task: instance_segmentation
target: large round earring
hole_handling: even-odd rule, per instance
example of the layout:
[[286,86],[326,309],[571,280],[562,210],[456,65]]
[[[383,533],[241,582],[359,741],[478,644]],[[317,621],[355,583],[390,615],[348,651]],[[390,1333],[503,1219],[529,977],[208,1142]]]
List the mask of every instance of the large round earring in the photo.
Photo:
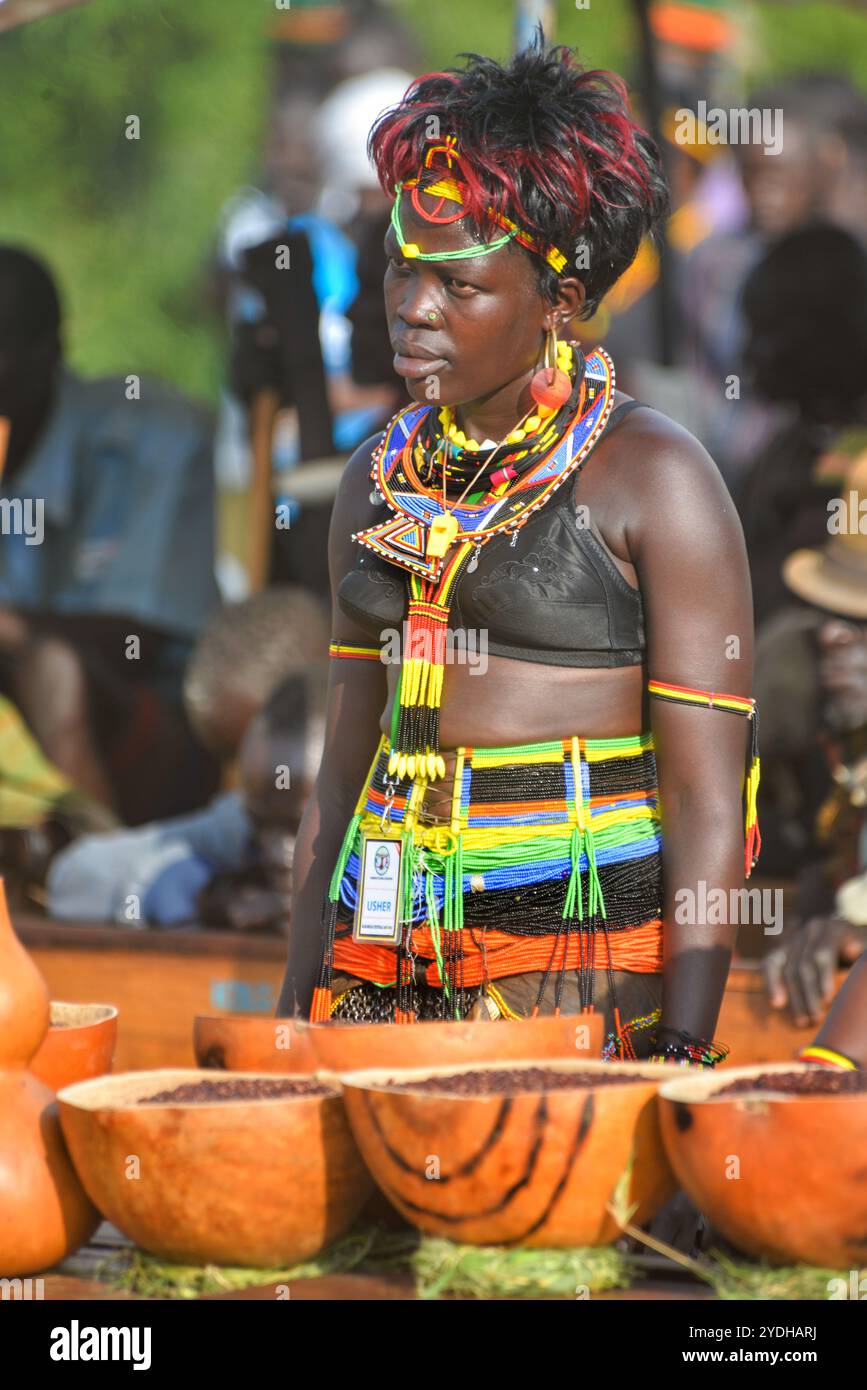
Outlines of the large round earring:
[[551,327],[546,335],[545,350],[545,365],[536,372],[531,380],[529,388],[532,397],[536,404],[554,410],[559,409],[568,400],[572,390],[572,382],[569,376],[556,365],[557,343],[555,330]]

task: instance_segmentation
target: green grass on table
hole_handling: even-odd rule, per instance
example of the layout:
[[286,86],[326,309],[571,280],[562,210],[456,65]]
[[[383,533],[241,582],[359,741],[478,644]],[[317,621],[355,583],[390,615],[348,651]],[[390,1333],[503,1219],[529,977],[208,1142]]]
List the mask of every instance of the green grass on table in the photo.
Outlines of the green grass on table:
[[[348,1272],[413,1276],[420,1299],[454,1296],[465,1298],[577,1298],[585,1286],[591,1294],[630,1287],[642,1274],[637,1262],[611,1246],[569,1249],[540,1249],[470,1246],[408,1232],[385,1231],[375,1227],[349,1233],[312,1260],[290,1267],[271,1269],[181,1265],[158,1259],[140,1250],[132,1251],[125,1269],[108,1271],[111,1281],[141,1298],[194,1299],[204,1294],[226,1293],[251,1287]],[[719,1299],[727,1301],[815,1301],[829,1298],[829,1280],[847,1275],[838,1271],[807,1266],[773,1267],[712,1252],[701,1264],[704,1278]]]
[[729,1301],[806,1301],[827,1300],[829,1296],[829,1282],[839,1277],[848,1281],[848,1275],[843,1272],[804,1265],[776,1267],[755,1263],[746,1259],[737,1261],[719,1252],[712,1252],[707,1278],[719,1299]]

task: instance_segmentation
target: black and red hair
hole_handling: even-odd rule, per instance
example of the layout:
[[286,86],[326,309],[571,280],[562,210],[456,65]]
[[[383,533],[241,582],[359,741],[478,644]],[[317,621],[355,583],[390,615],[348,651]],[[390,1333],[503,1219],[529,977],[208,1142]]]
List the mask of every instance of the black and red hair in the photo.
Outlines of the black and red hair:
[[[586,288],[583,316],[588,317],[634,259],[643,236],[653,231],[669,210],[668,191],[656,145],[632,118],[625,84],[613,73],[580,67],[567,47],[544,48],[539,40],[504,66],[481,55],[465,54],[465,67],[421,76],[411,85],[401,103],[381,116],[371,132],[369,147],[383,189],[393,197],[397,185],[417,176],[431,145],[453,135],[462,158],[460,176],[465,185],[463,205],[471,224],[483,239],[490,237],[489,207],[563,252],[568,259],[563,274],[576,274]],[[533,254],[543,291],[552,298],[558,277],[542,258]]]

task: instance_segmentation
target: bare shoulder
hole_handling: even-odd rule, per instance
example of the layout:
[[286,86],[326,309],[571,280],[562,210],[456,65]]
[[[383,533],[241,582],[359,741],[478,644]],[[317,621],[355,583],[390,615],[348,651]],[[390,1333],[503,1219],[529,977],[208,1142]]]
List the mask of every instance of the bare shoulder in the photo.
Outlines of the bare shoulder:
[[606,468],[628,480],[631,488],[651,490],[668,477],[683,483],[693,478],[697,484],[717,486],[727,492],[718,468],[700,441],[683,426],[654,408],[643,406],[630,412],[611,439]]
[[369,495],[371,488],[370,476],[373,454],[382,441],[384,432],[381,431],[369,437],[357,447],[349,459],[342,474],[335,501],[335,506],[345,507],[359,504],[362,500],[369,505]]
[[381,504],[370,503],[372,489],[371,470],[373,453],[382,441],[384,432],[380,431],[366,439],[351,455],[342,473],[332,512],[329,536],[329,550],[332,573],[338,575],[353,565],[355,556],[352,537],[356,532],[374,524],[382,515]]
[[689,525],[698,536],[709,528],[731,531],[732,536],[740,535],[740,524],[734,503],[716,464],[699,440],[684,427],[655,409],[645,407],[632,411],[614,433],[606,450],[605,471],[609,485],[616,494],[625,529],[635,538],[650,525],[658,530],[679,531]]

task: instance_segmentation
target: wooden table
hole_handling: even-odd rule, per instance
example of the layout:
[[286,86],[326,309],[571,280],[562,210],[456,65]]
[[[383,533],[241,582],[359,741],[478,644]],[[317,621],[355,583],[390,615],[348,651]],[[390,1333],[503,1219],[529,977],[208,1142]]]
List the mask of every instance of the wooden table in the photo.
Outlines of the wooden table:
[[[179,929],[160,931],[57,922],[18,912],[14,918],[17,932],[45,976],[53,999],[75,1002],[111,1003],[120,1009],[116,1071],[194,1065],[192,1026],[195,1014],[231,1013],[274,1014],[285,965],[286,942],[274,934]],[[796,1028],[787,1012],[770,1011],[766,1000],[760,960],[743,960],[732,966],[716,1035],[730,1046],[732,1065],[789,1060],[814,1037],[816,1027]],[[838,985],[846,976],[840,971]]]
[[195,1065],[192,1043],[192,1027],[195,1014],[232,1013],[274,1014],[287,958],[285,940],[275,935],[223,931],[145,930],[57,922],[16,912],[14,919],[16,931],[45,977],[53,999],[74,1002],[110,1003],[119,1009],[118,1045],[114,1069],[118,1071]]

